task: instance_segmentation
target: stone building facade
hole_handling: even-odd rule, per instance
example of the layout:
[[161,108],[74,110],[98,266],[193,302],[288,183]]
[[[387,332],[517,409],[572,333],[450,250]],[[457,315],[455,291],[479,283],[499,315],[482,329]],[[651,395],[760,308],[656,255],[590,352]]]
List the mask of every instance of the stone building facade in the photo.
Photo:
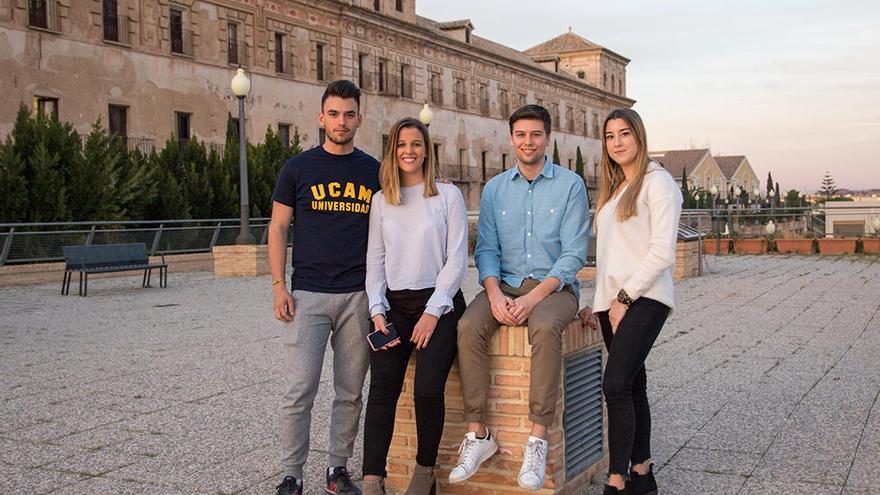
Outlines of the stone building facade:
[[424,103],[430,103],[435,116],[431,129],[442,174],[460,185],[470,208],[477,208],[481,184],[516,161],[509,144],[506,119],[515,108],[529,102],[546,106],[554,116],[553,140],[558,144],[561,165],[574,169],[576,148],[582,149],[588,186],[593,184],[601,150],[598,125],[612,108],[629,107],[635,102],[625,96],[625,68],[628,60],[569,32],[523,53],[477,36],[470,21],[437,22],[417,15],[413,0],[0,0],[0,78],[5,93],[0,105],[0,137],[8,133],[21,102],[72,123],[84,134],[97,119],[126,138],[130,146],[151,149],[172,136],[223,143],[228,113],[237,117],[237,105],[228,85],[237,67],[245,67],[253,83],[246,105],[247,136],[260,140],[269,126],[286,138],[298,128],[305,147],[318,145],[323,135],[317,124],[321,95],[328,81],[339,78],[351,79],[362,86],[364,123],[355,144],[376,157],[383,148],[383,136],[399,117],[416,116]]

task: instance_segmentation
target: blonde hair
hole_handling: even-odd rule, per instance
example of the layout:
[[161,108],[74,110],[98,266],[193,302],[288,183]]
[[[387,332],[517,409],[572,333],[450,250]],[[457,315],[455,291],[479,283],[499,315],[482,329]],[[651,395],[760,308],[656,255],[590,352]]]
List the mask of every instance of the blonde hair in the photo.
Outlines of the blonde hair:
[[400,182],[400,169],[396,151],[400,133],[405,128],[416,128],[422,133],[425,149],[425,156],[422,166],[424,185],[424,197],[436,196],[438,192],[435,181],[436,175],[435,157],[433,155],[433,147],[429,135],[427,127],[418,120],[411,118],[404,118],[394,124],[390,130],[379,173],[379,177],[383,196],[388,205],[401,205]]
[[[633,133],[638,144],[638,149],[635,160],[636,164],[636,173],[620,200],[617,212],[617,221],[622,222],[637,214],[637,201],[642,188],[649,161],[646,132],[643,122],[638,113],[631,109],[614,109],[605,119],[603,125],[601,170],[599,196],[596,211],[596,215],[613,196],[626,178],[622,169],[610,156],[607,147],[607,141],[604,135],[609,121],[616,119],[621,119],[625,121]],[[594,221],[594,228],[598,227]]]

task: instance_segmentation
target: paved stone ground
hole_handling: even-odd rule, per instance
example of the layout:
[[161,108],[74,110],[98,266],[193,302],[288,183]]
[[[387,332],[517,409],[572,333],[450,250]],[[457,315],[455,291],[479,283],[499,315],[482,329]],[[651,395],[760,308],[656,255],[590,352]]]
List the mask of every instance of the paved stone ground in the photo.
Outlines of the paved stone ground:
[[[60,284],[0,289],[0,494],[271,493],[279,475],[276,408],[280,385],[279,334],[284,327],[270,318],[270,292],[265,279],[215,279],[208,273],[171,274],[169,289],[141,289],[137,278],[93,280],[89,298],[59,296]],[[713,258],[714,273],[677,284],[679,303],[649,358],[649,378],[654,420],[654,453],[662,494],[880,494],[880,260],[876,258],[765,256]],[[319,493],[327,440],[331,382],[328,365],[314,416],[312,448],[307,475],[307,493]],[[473,269],[465,286],[468,298],[476,291]],[[360,445],[349,467],[360,472]],[[583,492],[600,493],[600,486],[590,486]],[[581,300],[588,300],[592,290],[586,286]]]

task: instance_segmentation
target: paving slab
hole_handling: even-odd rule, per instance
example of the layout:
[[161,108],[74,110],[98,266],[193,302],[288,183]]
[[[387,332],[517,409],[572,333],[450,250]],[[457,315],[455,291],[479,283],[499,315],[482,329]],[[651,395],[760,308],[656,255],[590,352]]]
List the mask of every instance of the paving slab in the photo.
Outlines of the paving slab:
[[[271,318],[271,291],[265,278],[218,279],[207,273],[173,273],[167,289],[141,289],[127,277],[96,282],[88,298],[58,295],[58,284],[0,288],[0,492],[5,494],[58,493],[66,494],[125,493],[154,494],[211,493],[271,494],[279,480],[278,399],[282,389],[280,335],[289,328]],[[865,256],[833,257],[784,255],[707,257],[708,273],[676,284],[677,304],[647,361],[653,420],[653,454],[662,493],[787,494],[880,494],[880,366],[880,258]],[[332,349],[328,348],[314,412],[310,451],[306,471],[306,493],[320,493],[328,444],[329,415],[332,399]],[[468,301],[479,291],[473,267],[462,288]],[[349,467],[358,477],[361,469],[362,440],[359,436]],[[593,285],[586,281],[581,290],[581,305],[591,303]],[[579,493],[600,494],[602,485],[584,485]]]

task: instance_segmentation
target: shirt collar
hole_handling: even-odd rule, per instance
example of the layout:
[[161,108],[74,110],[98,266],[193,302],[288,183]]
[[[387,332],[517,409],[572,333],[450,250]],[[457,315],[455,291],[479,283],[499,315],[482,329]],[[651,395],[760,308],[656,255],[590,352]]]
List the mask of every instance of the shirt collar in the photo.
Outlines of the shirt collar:
[[[542,175],[547,178],[550,179],[554,178],[556,174],[553,164],[549,157],[545,156],[544,166],[541,171],[538,175]],[[522,177],[517,164],[513,169],[510,180],[513,180],[518,177]]]

